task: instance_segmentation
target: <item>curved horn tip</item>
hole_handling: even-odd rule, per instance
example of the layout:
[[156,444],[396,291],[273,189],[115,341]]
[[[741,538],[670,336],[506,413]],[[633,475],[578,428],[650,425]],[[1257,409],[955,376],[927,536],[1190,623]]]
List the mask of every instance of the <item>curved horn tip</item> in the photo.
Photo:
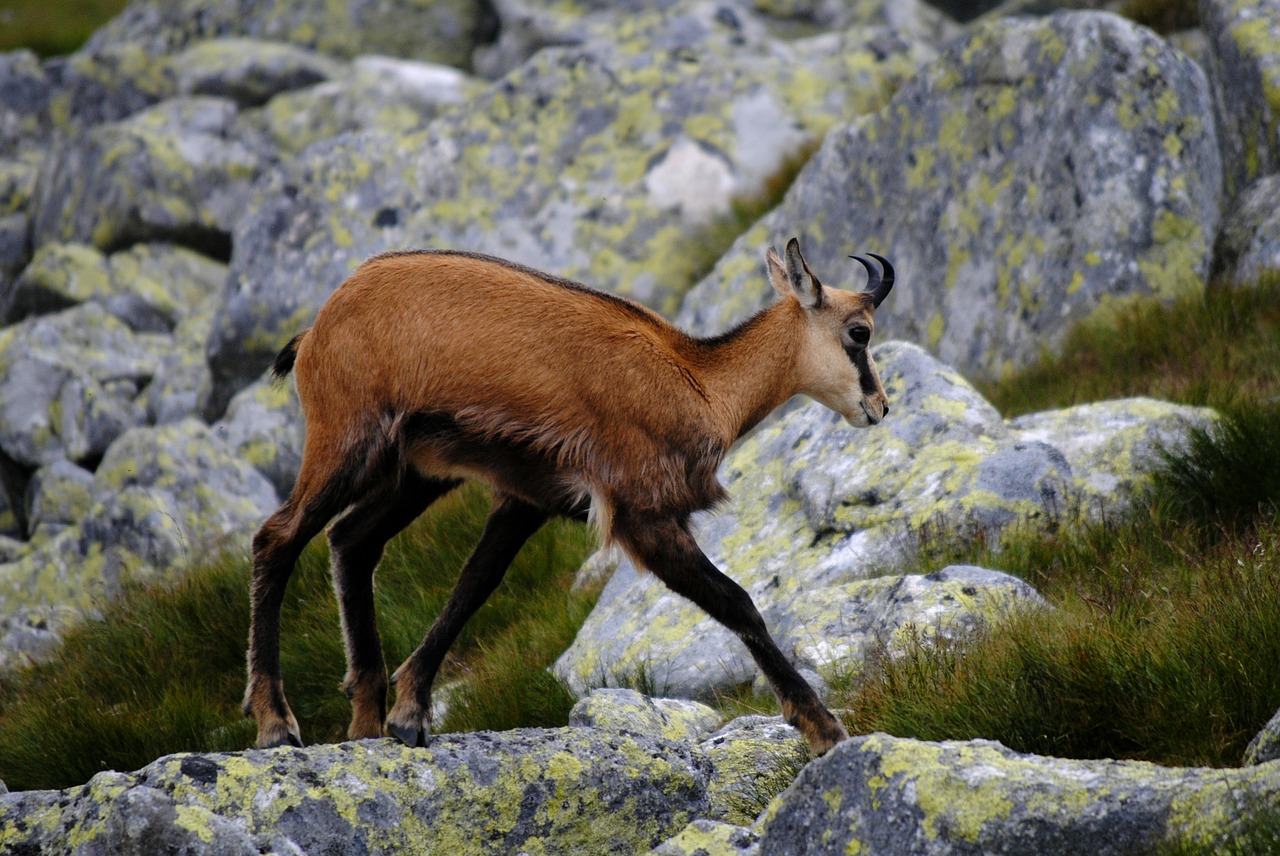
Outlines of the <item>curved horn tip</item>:
[[883,269],[883,276],[887,281],[892,282],[894,275],[894,268],[887,258],[878,254],[868,252],[867,254],[877,260],[881,265]]

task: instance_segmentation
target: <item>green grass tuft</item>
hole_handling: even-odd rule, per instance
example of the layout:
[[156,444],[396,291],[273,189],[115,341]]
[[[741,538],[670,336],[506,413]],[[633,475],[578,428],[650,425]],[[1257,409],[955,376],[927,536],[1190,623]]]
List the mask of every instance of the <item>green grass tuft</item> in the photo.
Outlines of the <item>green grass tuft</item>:
[[1087,402],[1142,395],[1183,403],[1227,409],[1280,398],[1280,277],[1271,277],[1250,288],[1210,288],[1204,296],[1185,296],[1168,306],[1153,300],[1133,303],[1109,317],[1080,325],[1068,333],[1060,356],[1046,355],[1033,367],[993,383],[978,384],[982,392],[1007,416]]
[[[0,677],[0,777],[11,789],[58,788],[82,783],[102,769],[133,770],[166,753],[241,749],[253,744],[254,726],[240,715],[249,614],[247,562],[225,559],[194,570],[170,586],[131,586],[100,622],[88,622],[70,631],[56,660]],[[593,535],[582,525],[559,522],[547,525],[522,549],[499,590],[467,625],[436,685],[460,682],[464,688],[442,726],[448,729],[508,728],[517,725],[565,723],[571,701],[567,691],[544,670],[573,637],[594,601],[595,593],[571,591],[575,571],[593,545]],[[416,647],[449,594],[463,560],[478,537],[489,504],[483,490],[465,488],[439,502],[425,517],[390,544],[378,572],[377,607],[387,661],[393,668]],[[282,666],[290,701],[308,743],[343,740],[351,709],[339,688],[345,669],[337,609],[330,585],[326,545],[319,539],[306,550],[291,580],[282,619]]]
[[7,0],[0,9],[0,53],[27,47],[43,57],[67,54],[79,48],[93,32],[125,8],[126,0]]

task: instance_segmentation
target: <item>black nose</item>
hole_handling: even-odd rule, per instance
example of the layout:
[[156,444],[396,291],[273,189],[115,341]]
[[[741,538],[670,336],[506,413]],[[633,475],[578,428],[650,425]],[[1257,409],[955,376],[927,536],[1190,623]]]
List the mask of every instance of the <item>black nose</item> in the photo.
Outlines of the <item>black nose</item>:
[[882,417],[887,416],[889,412],[889,405],[886,403],[883,408]]

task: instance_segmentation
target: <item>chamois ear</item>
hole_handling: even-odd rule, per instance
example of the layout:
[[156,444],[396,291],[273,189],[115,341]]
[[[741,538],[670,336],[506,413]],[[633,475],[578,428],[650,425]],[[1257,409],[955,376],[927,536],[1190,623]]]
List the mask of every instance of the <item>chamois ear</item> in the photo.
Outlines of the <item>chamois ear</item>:
[[823,306],[822,291],[822,284],[809,268],[800,251],[798,240],[793,237],[788,243],[786,249],[786,266],[787,278],[791,289],[802,305],[809,309],[819,309]]
[[793,293],[783,261],[774,248],[770,247],[766,255],[766,268],[771,285],[779,297],[786,297]]

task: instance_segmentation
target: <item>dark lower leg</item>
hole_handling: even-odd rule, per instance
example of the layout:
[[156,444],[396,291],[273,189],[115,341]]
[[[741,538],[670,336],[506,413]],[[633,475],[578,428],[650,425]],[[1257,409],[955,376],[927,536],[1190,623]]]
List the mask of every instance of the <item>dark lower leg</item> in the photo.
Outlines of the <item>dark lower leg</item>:
[[465,564],[450,599],[421,644],[396,671],[393,680],[396,684],[396,702],[387,720],[387,732],[409,745],[423,745],[430,731],[431,686],[447,651],[466,622],[494,591],[520,548],[547,519],[545,512],[520,500],[499,495],[495,500],[480,540]]
[[387,677],[377,625],[373,594],[374,571],[387,542],[421,514],[430,504],[454,487],[458,481],[427,480],[411,472],[401,478],[397,490],[365,499],[352,508],[330,531],[334,587],[338,597],[348,668],[342,687],[352,705],[352,718],[348,731],[349,740],[382,736],[385,721]]
[[291,503],[285,503],[263,526],[254,537],[253,577],[251,587],[251,623],[248,659],[248,680],[243,705],[244,714],[253,716],[258,728],[256,745],[262,748],[285,744],[302,745],[299,728],[285,698],[279,660],[279,625],[281,608],[288,580],[298,557],[310,539],[316,535],[328,519],[321,514],[295,514]]
[[615,517],[615,533],[637,561],[656,575],[673,591],[689,599],[742,640],[777,696],[786,720],[802,732],[815,756],[823,754],[847,736],[845,729],[822,704],[816,694],[774,642],[761,615],[744,589],[717,569],[699,548],[683,522],[656,520],[632,521]]

